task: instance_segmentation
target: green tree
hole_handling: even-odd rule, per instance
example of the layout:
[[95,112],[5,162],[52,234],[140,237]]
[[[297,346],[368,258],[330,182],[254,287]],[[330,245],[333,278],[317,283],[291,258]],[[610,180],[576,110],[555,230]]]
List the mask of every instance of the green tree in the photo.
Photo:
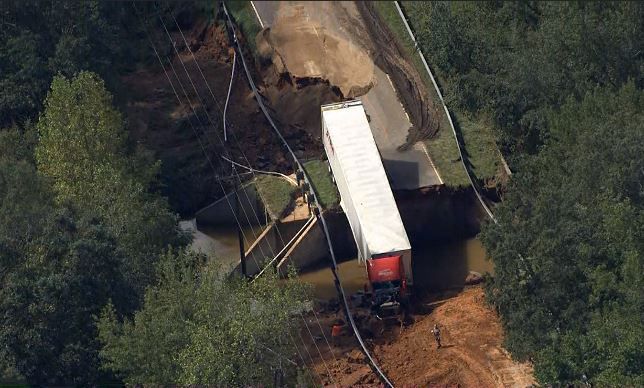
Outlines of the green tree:
[[0,367],[2,382],[24,382],[39,384],[91,384],[110,377],[99,369],[97,333],[93,318],[111,298],[119,312],[131,311],[137,301],[132,299],[131,288],[123,279],[121,266],[125,259],[114,238],[95,220],[82,218],[67,209],[55,206],[51,189],[31,164],[24,161],[0,160]]
[[514,153],[534,153],[549,135],[545,117],[549,109],[559,107],[570,97],[581,98],[598,85],[619,87],[631,79],[641,88],[644,84],[641,68],[644,64],[644,4],[636,2],[487,2],[404,2],[421,46],[442,80],[445,93],[450,105],[476,115],[489,116],[497,126],[499,139],[507,152]]
[[[280,365],[280,358],[275,353],[291,358],[294,350],[288,331],[296,327],[297,309],[301,309],[306,296],[304,287],[292,279],[281,283],[275,274],[268,274],[251,284],[238,279],[224,279],[218,268],[208,265],[201,267],[194,264],[204,262],[200,257],[184,252],[170,253],[160,263],[159,282],[146,292],[144,308],[136,313],[133,320],[126,319],[121,323],[111,306],[105,309],[98,324],[101,340],[104,345],[101,355],[107,368],[113,371],[130,384],[206,384],[229,386],[272,384],[272,369]],[[296,378],[291,370],[287,370],[288,378]]]
[[[4,280],[0,296],[0,308],[2,319],[0,342],[3,346],[4,359],[14,360],[14,367],[27,382],[40,384],[90,384],[110,377],[99,369],[98,351],[99,347],[93,317],[98,314],[109,298],[118,299],[119,308],[123,308],[128,296],[128,288],[119,271],[119,254],[114,241],[97,225],[82,227],[63,217],[56,220],[61,227],[54,231],[47,245],[27,258],[28,264],[10,273]],[[82,236],[73,236],[77,227],[82,230]]]
[[36,147],[36,158],[39,171],[51,178],[59,203],[70,202],[83,212],[96,215],[105,220],[107,226],[125,251],[128,258],[125,272],[131,283],[137,285],[140,294],[154,278],[154,262],[164,246],[180,244],[184,241],[177,230],[177,218],[168,208],[166,201],[151,191],[155,184],[159,164],[151,160],[150,155],[139,150],[131,151],[128,146],[121,115],[111,104],[111,96],[98,76],[88,72],[82,72],[71,80],[61,76],[55,77],[45,103],[45,109],[38,122],[39,141]]
[[488,287],[488,299],[500,312],[506,331],[506,346],[520,359],[533,358],[535,365],[535,373],[540,382],[560,384],[581,383],[584,374],[593,382],[603,386],[640,386],[644,384],[644,323],[644,290],[641,276],[644,265],[644,161],[641,156],[644,152],[644,93],[630,82],[617,93],[599,89],[587,95],[582,102],[569,101],[557,112],[551,112],[548,119],[550,136],[536,157],[525,158],[514,177],[504,201],[497,209],[498,225],[489,225],[483,229],[482,239],[495,264],[495,277]]
[[[119,2],[83,1],[64,0],[49,2],[34,0],[4,0],[0,10],[2,17],[0,24],[0,127],[21,123],[26,119],[35,119],[42,106],[45,95],[54,75],[60,73],[69,77],[83,70],[93,71],[101,75],[112,88],[118,86],[118,74],[132,68],[132,64],[144,58],[140,49],[144,38],[138,18],[132,11],[131,4]],[[138,8],[147,13],[154,8],[152,4],[141,4]]]
[[23,161],[0,161],[0,282],[14,268],[24,262],[26,253],[30,250],[30,244],[44,232],[43,218],[47,217],[53,210],[53,205],[50,194],[41,178],[37,175],[34,167]]

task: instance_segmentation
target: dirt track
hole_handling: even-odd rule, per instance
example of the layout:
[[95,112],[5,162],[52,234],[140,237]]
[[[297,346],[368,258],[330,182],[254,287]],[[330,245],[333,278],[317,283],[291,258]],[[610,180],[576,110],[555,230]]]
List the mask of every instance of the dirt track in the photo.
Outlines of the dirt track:
[[[386,374],[396,386],[521,387],[526,387],[534,384],[531,365],[514,362],[502,347],[503,335],[498,317],[485,303],[482,287],[476,286],[453,294],[434,295],[422,305],[429,311],[415,316],[415,322],[390,339],[371,342],[373,354]],[[336,349],[337,363],[328,355],[324,355],[334,378],[328,378],[324,364],[318,359],[315,369],[324,379],[325,384],[338,384],[342,386],[361,384],[378,384],[377,378],[366,365],[364,358],[349,338],[348,344],[340,349]],[[438,324],[442,332],[443,348],[437,349],[430,331],[434,324]]]

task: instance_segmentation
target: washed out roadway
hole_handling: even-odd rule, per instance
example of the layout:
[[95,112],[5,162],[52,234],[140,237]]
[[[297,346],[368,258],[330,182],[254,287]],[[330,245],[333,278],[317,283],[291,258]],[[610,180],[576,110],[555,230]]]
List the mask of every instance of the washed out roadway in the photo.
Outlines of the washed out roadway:
[[[359,97],[369,118],[372,131],[382,157],[393,190],[414,190],[420,188],[441,185],[443,182],[431,159],[430,155],[422,142],[417,143],[408,150],[400,152],[399,147],[404,144],[411,124],[409,118],[397,96],[394,86],[388,76],[374,65],[373,87],[365,94]],[[320,26],[324,34],[320,34],[320,47],[325,47],[325,34],[349,41],[357,41],[367,39],[366,34],[357,35],[356,31],[364,25],[353,3],[349,2],[298,2],[256,1],[251,3],[263,27],[270,27],[289,17],[296,15],[307,22]],[[361,41],[360,46],[373,47],[374,43]],[[343,53],[335,53],[336,58]]]

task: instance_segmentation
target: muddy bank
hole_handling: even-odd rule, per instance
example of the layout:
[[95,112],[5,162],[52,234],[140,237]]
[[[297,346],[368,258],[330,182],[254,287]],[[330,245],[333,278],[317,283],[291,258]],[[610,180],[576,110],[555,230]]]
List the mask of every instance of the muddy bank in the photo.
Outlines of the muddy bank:
[[[366,339],[367,345],[381,368],[395,386],[445,386],[482,387],[505,386],[526,387],[535,384],[530,364],[514,362],[502,346],[503,334],[498,316],[485,302],[482,286],[473,286],[462,290],[428,295],[418,303],[420,307],[413,315],[413,323],[400,329],[390,330],[382,337]],[[310,340],[306,341],[314,360],[314,369],[324,384],[338,384],[342,386],[350,386],[358,384],[378,384],[379,380],[369,368],[354,339],[347,332],[335,341],[332,355],[325,344],[320,344],[321,358]],[[323,328],[330,327],[339,317],[338,313],[318,305],[318,315]],[[440,326],[443,347],[439,350],[430,331],[436,323]],[[320,335],[319,330],[314,330],[314,335]],[[315,321],[310,317],[311,327]]]
[[400,149],[407,149],[419,141],[431,138],[436,135],[441,128],[441,108],[433,103],[419,73],[406,57],[405,52],[399,45],[397,41],[387,28],[385,23],[380,18],[370,2],[357,2],[356,5],[361,16],[364,20],[372,42],[380,42],[373,47],[372,57],[376,65],[385,72],[389,74],[395,86],[400,100],[409,114],[412,124],[406,142]]
[[[230,47],[225,29],[222,24],[210,23],[202,19],[182,20],[182,27],[199,67],[186,47],[178,30],[170,30],[172,39],[168,39],[164,31],[153,31],[152,40],[160,51],[167,77],[150,48],[150,63],[122,78],[129,97],[125,110],[131,137],[149,148],[162,163],[162,188],[173,208],[183,216],[189,216],[195,211],[222,196],[223,190],[216,177],[230,175],[229,163],[223,163],[221,156],[225,155],[245,165],[249,164],[256,168],[288,172],[291,167],[284,154],[283,147],[260,111],[244,77],[238,69],[233,85],[227,112],[229,147],[223,148],[223,107],[230,80],[233,52]],[[221,180],[225,190],[229,191],[233,186],[232,180]],[[180,55],[175,55],[171,42],[176,44]],[[212,162],[212,167],[204,155],[204,151]],[[176,92],[182,102],[177,102]],[[201,76],[202,71],[206,81]]]

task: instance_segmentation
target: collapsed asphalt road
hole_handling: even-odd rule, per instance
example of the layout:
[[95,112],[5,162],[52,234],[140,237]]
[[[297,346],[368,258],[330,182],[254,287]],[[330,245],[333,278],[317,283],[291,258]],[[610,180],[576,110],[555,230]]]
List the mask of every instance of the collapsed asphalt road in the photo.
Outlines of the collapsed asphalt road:
[[[268,2],[253,2],[258,17],[265,28],[258,46],[265,49],[264,55],[271,56],[275,68],[294,79],[315,79],[328,82],[331,87],[337,89],[342,98],[358,98],[362,100],[369,118],[373,134],[379,149],[393,189],[398,190],[411,190],[443,184],[439,173],[436,169],[426,148],[421,142],[408,143],[410,131],[413,127],[413,122],[423,122],[423,116],[418,113],[419,109],[413,109],[411,117],[401,102],[392,78],[374,63],[372,56],[376,50],[355,4],[348,2]],[[307,131],[320,131],[318,123]],[[319,106],[312,106],[311,110],[319,110]]]

